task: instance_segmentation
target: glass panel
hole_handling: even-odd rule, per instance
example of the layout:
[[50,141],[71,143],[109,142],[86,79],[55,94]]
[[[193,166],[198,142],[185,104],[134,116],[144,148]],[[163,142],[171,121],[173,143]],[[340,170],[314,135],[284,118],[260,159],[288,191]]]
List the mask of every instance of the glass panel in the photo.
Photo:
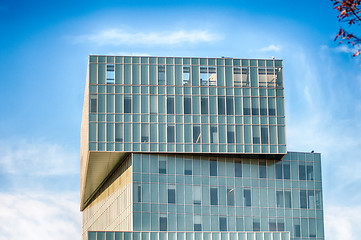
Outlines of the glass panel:
[[209,204],[214,205],[218,205],[218,193],[217,195],[218,189],[216,188],[210,188],[210,197],[211,203]]

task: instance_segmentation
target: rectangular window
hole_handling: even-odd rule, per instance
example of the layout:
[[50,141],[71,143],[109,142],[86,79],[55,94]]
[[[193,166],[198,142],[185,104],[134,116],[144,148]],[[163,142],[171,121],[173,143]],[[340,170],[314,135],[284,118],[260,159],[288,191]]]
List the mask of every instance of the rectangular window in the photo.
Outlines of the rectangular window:
[[174,186],[169,186],[172,187],[168,189],[168,203],[176,204],[175,203],[175,190]]
[[208,67],[208,74],[209,72],[208,82],[210,86],[216,86],[217,84],[217,80],[216,67]]
[[201,143],[201,130],[200,126],[193,126],[193,143]]
[[260,115],[263,116],[267,116],[267,98],[263,97],[261,98],[260,99]]
[[254,219],[253,222],[253,231],[260,231],[260,223],[259,219]]
[[90,113],[96,113],[97,111],[97,96],[95,95],[90,95]]
[[210,163],[210,176],[217,176],[217,162],[216,160],[212,160],[208,163]]
[[218,199],[217,188],[210,188],[210,195],[211,205],[218,205]]
[[307,166],[307,180],[314,180],[313,173],[313,166],[312,165],[310,166],[311,165]]
[[192,161],[190,160],[185,160],[184,163],[185,170],[184,171],[184,175],[192,175]]
[[243,220],[243,218],[241,217],[236,217],[236,231],[244,231]]
[[204,97],[202,97],[201,100],[201,114],[208,114],[208,98]]
[[167,97],[167,114],[174,114],[174,97]]
[[132,102],[131,101],[131,97],[125,96],[124,99],[124,113],[131,113],[132,105],[131,107],[132,103],[131,105]]
[[227,129],[227,143],[231,144],[235,143],[235,137],[234,130],[234,126],[228,126]]
[[276,191],[277,205],[278,208],[280,208],[284,207],[283,196],[283,191]]
[[225,217],[219,217],[219,227],[220,231],[227,231],[227,218]]
[[240,161],[235,161],[235,169],[234,167],[235,171],[235,177],[242,177],[242,162]]
[[276,179],[282,179],[283,175],[282,177],[282,162],[277,162],[275,166],[276,168]]
[[167,231],[167,217],[160,217],[159,219],[159,223],[160,231]]
[[284,191],[285,204],[285,208],[292,208],[291,193],[290,191]]
[[167,142],[170,143],[174,143],[175,141],[174,130],[174,126],[167,126]]
[[233,97],[228,97],[226,98],[227,110],[227,115],[234,115],[234,106]]
[[215,125],[211,126],[213,125],[210,126],[210,131],[211,143],[218,143],[218,135],[217,126]]
[[149,142],[149,124],[143,123],[141,125],[141,142]]
[[158,68],[158,85],[165,85],[165,66],[163,65],[159,65]]
[[276,115],[275,102],[275,98],[270,98],[269,97],[268,102],[269,116],[274,116]]
[[195,215],[194,218],[194,231],[202,231],[201,216],[199,215]]
[[316,189],[315,193],[316,209],[322,209],[322,192],[317,190]]
[[208,79],[207,66],[200,66],[200,81],[202,86],[207,86],[208,84]]
[[123,123],[115,123],[115,142],[123,142]]
[[260,160],[259,163],[259,177],[262,178],[266,178],[267,176],[266,165],[266,161],[264,160]]
[[278,220],[277,225],[277,231],[281,232],[284,231],[285,227],[284,229],[284,224],[283,220]]
[[150,95],[150,113],[157,113],[158,111],[158,96],[154,95]]
[[276,220],[273,219],[269,221],[269,231],[277,231],[277,225]]
[[251,190],[249,189],[244,189],[244,206],[251,206]]
[[138,196],[137,197],[137,202],[141,202],[141,186],[138,186],[137,189]]
[[190,66],[183,66],[183,85],[189,85],[190,81]]
[[107,76],[106,74],[107,81],[107,84],[114,84],[115,80],[114,64],[107,64],[107,74],[106,72]]
[[299,224],[295,224],[294,227],[294,237],[301,237],[300,225]]
[[233,70],[234,75],[233,73],[234,80],[233,78],[234,84],[234,86],[238,87],[242,86],[242,75],[241,68],[239,67],[234,67]]
[[261,130],[261,144],[268,144],[268,127],[263,127],[262,125]]
[[227,205],[230,206],[234,206],[234,188],[228,188],[227,191]]
[[290,165],[288,164],[283,164],[283,178],[286,179],[290,179]]
[[300,207],[303,208],[307,208],[307,194],[306,190],[300,190]]
[[201,186],[193,186],[193,203],[197,205],[200,205],[201,203],[201,197],[202,191]]
[[299,180],[306,180],[306,172],[305,165],[301,164],[299,166]]
[[225,115],[225,97],[221,96],[219,96],[218,99],[218,115]]
[[308,208],[311,209],[315,209],[315,199],[314,192],[313,190],[309,190],[308,193]]
[[160,160],[159,163],[159,173],[162,174],[166,174],[166,161],[162,160]]
[[255,116],[261,115],[259,113],[259,107],[258,98],[254,98],[256,97],[252,98],[252,115]]
[[191,114],[191,98],[189,97],[184,97],[184,114]]

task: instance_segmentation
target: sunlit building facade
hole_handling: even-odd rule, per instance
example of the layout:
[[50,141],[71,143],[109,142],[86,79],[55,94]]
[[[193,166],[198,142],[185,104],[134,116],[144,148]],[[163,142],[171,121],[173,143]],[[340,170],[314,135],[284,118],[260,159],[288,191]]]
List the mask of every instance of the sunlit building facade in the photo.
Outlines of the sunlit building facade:
[[89,60],[83,112],[81,143],[81,209],[83,213],[83,239],[100,240],[250,240],[324,239],[323,228],[322,187],[320,154],[287,152],[286,147],[282,60],[267,60],[220,58],[98,56],[90,55]]

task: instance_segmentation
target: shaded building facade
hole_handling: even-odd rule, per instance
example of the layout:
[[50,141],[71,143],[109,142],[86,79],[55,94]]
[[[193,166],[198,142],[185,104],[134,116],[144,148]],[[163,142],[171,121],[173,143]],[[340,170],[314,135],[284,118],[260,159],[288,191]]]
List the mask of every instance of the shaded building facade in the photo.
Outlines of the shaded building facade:
[[106,239],[196,240],[207,239],[223,240],[254,239],[324,239],[323,226],[322,187],[320,154],[286,152],[283,76],[282,60],[212,58],[101,56],[91,55],[89,60],[83,111],[81,148],[81,209],[83,213],[83,239],[95,240]]

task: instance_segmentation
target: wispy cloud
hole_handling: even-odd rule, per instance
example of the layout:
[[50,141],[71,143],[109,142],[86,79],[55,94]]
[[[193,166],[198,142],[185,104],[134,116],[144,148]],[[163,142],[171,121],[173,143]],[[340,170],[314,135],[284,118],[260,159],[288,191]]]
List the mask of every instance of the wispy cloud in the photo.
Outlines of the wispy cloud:
[[79,209],[78,193],[63,193],[59,194],[38,193],[22,194],[6,194],[0,193],[0,240],[6,240],[10,239],[15,240],[27,239],[27,240],[50,239],[56,240],[71,239],[81,239],[81,215]]
[[361,236],[361,230],[360,226],[361,222],[361,206],[348,207],[342,206],[330,206],[326,213],[325,221],[326,237],[328,240],[351,239],[359,239],[359,236]]
[[267,46],[262,48],[258,49],[258,51],[263,52],[278,52],[283,48],[279,45],[277,45],[271,44]]
[[47,142],[43,140],[23,140],[11,141],[0,141],[0,168],[2,173],[15,175],[20,174],[43,175],[54,176],[52,175],[71,174],[78,173],[79,169],[79,153],[64,146]]
[[127,45],[134,45],[138,44],[145,45],[173,45],[185,43],[198,43],[211,42],[219,39],[221,36],[211,33],[207,30],[193,30],[189,31],[185,30],[172,31],[154,32],[134,32],[126,31],[122,29],[110,29],[102,31],[96,33],[77,36],[72,38],[74,43],[80,43],[89,42],[94,43],[100,45],[111,45],[116,46],[124,44]]

